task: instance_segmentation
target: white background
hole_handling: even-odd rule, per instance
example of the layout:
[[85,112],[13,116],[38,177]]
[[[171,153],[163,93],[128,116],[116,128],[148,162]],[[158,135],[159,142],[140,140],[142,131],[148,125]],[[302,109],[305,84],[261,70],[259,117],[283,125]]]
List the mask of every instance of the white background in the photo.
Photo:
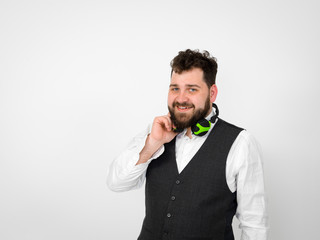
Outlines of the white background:
[[[210,51],[218,60],[219,68],[217,79],[219,91],[217,102],[223,119],[245,128],[257,138],[263,148],[266,185],[269,199],[270,239],[277,240],[318,239],[319,226],[319,156],[320,152],[319,139],[320,130],[319,97],[320,28],[319,5],[317,0],[221,1],[86,1],[21,1],[0,0],[0,240],[68,240],[137,239],[144,214],[144,189],[123,193],[112,193],[105,185],[108,166],[134,135],[143,130],[153,117],[167,113],[166,97],[170,78],[170,61],[179,51],[188,48]],[[240,233],[235,222],[236,236]]]

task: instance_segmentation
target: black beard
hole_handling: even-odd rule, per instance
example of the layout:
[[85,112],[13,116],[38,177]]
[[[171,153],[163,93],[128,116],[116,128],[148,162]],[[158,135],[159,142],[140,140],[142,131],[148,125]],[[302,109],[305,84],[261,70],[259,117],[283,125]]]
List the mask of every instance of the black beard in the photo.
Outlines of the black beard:
[[189,120],[180,120],[186,117],[186,114],[182,113],[179,114],[180,116],[179,120],[176,115],[174,110],[175,108],[175,106],[185,106],[194,107],[194,105],[189,105],[185,103],[178,104],[180,103],[175,102],[172,104],[172,108],[168,106],[168,109],[170,113],[173,124],[179,132],[180,129],[180,131],[186,128],[190,127],[194,125],[201,119],[205,118],[207,115],[210,109],[211,105],[209,97],[208,97],[206,102],[205,105],[204,109],[200,109],[196,110]]

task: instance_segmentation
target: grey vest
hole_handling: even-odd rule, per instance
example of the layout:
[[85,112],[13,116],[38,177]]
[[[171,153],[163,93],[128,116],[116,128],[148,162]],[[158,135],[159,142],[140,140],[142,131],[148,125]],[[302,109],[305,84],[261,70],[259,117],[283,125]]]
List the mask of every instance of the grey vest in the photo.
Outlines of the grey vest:
[[165,145],[165,151],[159,158],[152,161],[148,167],[146,177],[145,199],[146,207],[146,214],[140,235],[137,240],[234,240],[232,228],[232,219],[237,209],[236,193],[232,193],[228,187],[225,174],[227,157],[230,149],[234,141],[238,135],[243,129],[237,127],[219,119],[207,139],[183,171],[179,174],[176,163],[175,154],[175,139]]

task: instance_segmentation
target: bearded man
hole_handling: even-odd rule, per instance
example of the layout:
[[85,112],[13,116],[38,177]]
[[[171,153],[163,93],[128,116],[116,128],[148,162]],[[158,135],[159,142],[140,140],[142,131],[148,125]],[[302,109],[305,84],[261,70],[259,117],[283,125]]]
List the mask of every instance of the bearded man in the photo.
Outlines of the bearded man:
[[207,51],[201,52],[188,49],[180,52],[171,62],[171,79],[168,95],[168,104],[169,114],[155,118],[151,127],[134,138],[126,150],[121,153],[111,164],[107,180],[109,188],[114,191],[127,191],[141,187],[145,181],[145,194],[146,214],[138,240],[158,240],[162,239],[181,240],[234,240],[232,221],[234,214],[239,219],[242,232],[241,240],[266,240],[268,226],[266,208],[266,200],[261,155],[258,143],[246,130],[231,124],[218,117],[219,112],[217,107],[214,103],[218,92],[215,82],[217,70],[217,61]]

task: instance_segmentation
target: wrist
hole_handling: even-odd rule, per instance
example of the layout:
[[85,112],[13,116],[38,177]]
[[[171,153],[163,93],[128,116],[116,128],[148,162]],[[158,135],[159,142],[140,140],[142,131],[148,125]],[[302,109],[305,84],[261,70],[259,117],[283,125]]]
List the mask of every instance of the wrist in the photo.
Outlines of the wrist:
[[145,163],[150,159],[151,159],[155,152],[156,153],[158,151],[163,144],[163,143],[158,141],[154,139],[148,135],[147,139],[146,139],[144,148],[141,151],[139,155],[139,159],[136,165],[143,163]]
[[153,138],[151,134],[150,133],[147,137],[145,144],[145,145],[149,150],[150,148],[150,151],[156,152],[163,144],[163,142],[161,141],[159,141]]

